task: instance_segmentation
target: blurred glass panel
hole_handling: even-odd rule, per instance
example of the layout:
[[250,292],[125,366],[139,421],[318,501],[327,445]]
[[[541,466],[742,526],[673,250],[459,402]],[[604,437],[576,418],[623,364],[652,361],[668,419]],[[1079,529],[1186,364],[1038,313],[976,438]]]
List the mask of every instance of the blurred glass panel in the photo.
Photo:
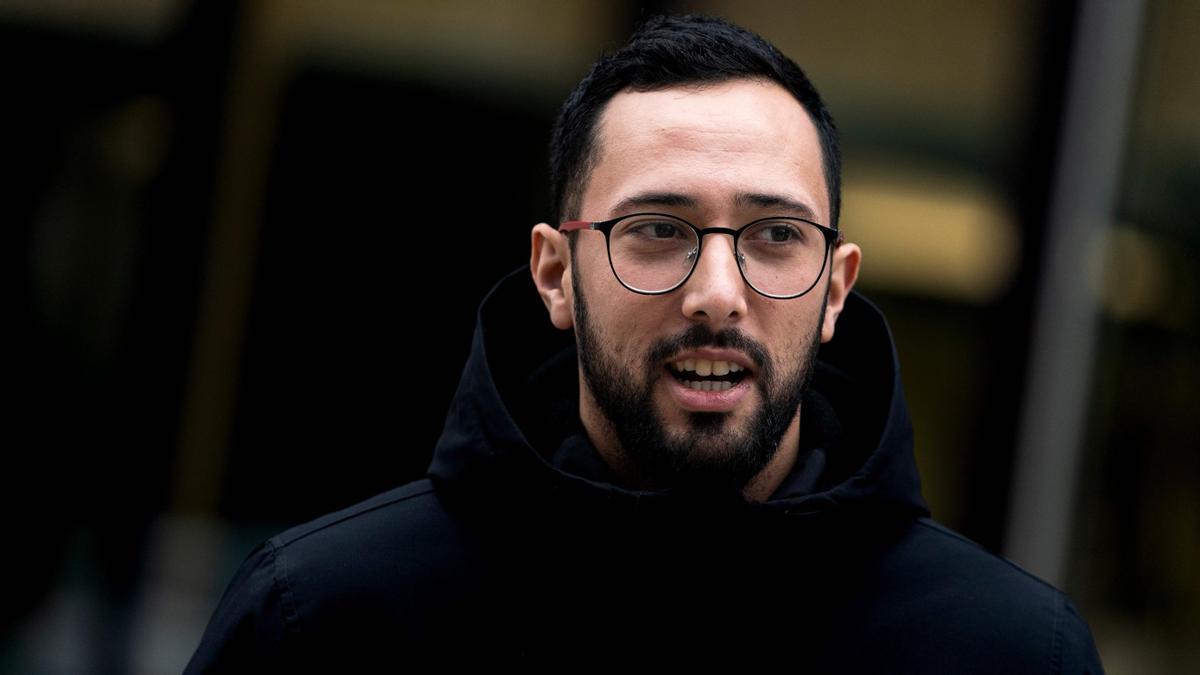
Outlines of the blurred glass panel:
[[1082,480],[1071,569],[1080,600],[1093,610],[1089,614],[1109,672],[1194,673],[1200,665],[1200,554],[1200,415],[1200,253],[1200,82],[1200,58],[1194,46],[1200,11],[1198,0],[1159,0],[1148,3],[1138,93],[1132,104],[1132,120],[1114,228],[1096,248],[1097,297],[1103,313],[1087,439],[1090,461]]

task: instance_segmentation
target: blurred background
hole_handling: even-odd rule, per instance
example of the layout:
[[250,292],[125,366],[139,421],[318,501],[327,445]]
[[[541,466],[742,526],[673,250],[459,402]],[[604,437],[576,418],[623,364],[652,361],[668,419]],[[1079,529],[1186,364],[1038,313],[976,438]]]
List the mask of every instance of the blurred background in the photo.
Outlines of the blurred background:
[[[796,60],[819,87],[840,126],[845,156],[844,230],[865,249],[861,290],[883,307],[896,333],[927,497],[937,518],[1064,588],[1088,618],[1109,672],[1168,673],[1200,670],[1200,51],[1200,0],[1067,1],[618,2],[595,0],[504,2],[81,0],[0,0],[3,267],[14,288],[6,487],[11,579],[0,619],[0,670],[37,673],[168,673],[182,670],[235,567],[260,539],[422,475],[468,349],[477,301],[503,273],[528,262],[529,228],[550,217],[545,162],[550,125],[562,100],[599,54],[618,47],[639,18],[662,11],[716,13],[759,32]],[[445,230],[469,228],[476,247],[445,246]]]

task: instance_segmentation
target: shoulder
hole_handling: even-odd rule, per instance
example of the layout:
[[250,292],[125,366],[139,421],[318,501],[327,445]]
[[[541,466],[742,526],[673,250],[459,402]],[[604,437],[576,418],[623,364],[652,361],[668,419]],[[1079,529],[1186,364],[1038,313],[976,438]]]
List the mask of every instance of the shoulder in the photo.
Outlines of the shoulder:
[[457,589],[471,586],[459,575],[468,566],[461,561],[472,559],[471,541],[428,480],[419,480],[292,528],[262,542],[249,553],[223,595],[186,672],[239,671],[252,664],[278,664],[282,658],[309,658],[322,654],[336,654],[343,645],[396,644],[396,635],[418,635],[423,621]]
[[344,509],[330,513],[289,529],[271,538],[268,543],[275,549],[299,555],[335,542],[351,543],[366,537],[401,535],[414,524],[437,519],[444,511],[430,481],[423,479],[384,492]]
[[895,544],[889,555],[882,557],[876,571],[881,587],[888,589],[886,607],[877,611],[878,628],[903,641],[918,645],[928,643],[912,633],[918,630],[927,635],[932,627],[938,638],[943,665],[951,670],[962,664],[989,663],[1001,672],[1101,672],[1089,627],[1063,592],[1013,563],[929,518],[918,519]]
[[336,597],[341,601],[403,595],[418,577],[427,584],[443,568],[456,566],[456,561],[469,557],[474,541],[460,520],[455,518],[429,480],[423,479],[380,494],[345,509],[331,513],[276,535],[266,542],[273,551],[276,576],[285,592],[292,594],[298,608],[314,609],[327,597]]
[[909,535],[901,545],[907,547],[907,553],[913,563],[949,574],[949,581],[962,581],[967,586],[986,581],[989,588],[999,593],[1015,593],[1019,598],[1046,600],[1062,594],[1059,590],[1013,562],[985,548],[979,544],[930,518],[920,518],[915,523]]

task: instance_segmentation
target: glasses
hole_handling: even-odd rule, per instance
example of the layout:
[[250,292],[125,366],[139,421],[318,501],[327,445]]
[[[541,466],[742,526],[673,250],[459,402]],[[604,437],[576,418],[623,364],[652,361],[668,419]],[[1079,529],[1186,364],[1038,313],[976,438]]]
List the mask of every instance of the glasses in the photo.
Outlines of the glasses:
[[756,220],[737,230],[713,227],[701,230],[689,222],[673,215],[654,213],[637,213],[599,222],[571,221],[560,224],[559,231],[596,230],[605,234],[610,265],[619,282],[633,292],[652,295],[669,293],[682,285],[691,277],[701,253],[703,237],[712,234],[732,235],[739,269],[747,285],[760,294],[775,299],[790,299],[802,296],[812,289],[823,274],[830,248],[841,244],[843,239],[840,231],[798,217],[772,217]]

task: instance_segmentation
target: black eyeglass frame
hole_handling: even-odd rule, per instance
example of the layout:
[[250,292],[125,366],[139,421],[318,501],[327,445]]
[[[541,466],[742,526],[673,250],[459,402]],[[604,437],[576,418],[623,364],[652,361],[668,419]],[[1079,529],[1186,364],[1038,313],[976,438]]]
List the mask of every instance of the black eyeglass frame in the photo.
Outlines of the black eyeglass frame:
[[[757,219],[736,230],[727,228],[712,227],[703,229],[676,215],[663,213],[644,212],[624,215],[604,221],[568,221],[560,224],[559,231],[568,233],[579,230],[593,230],[602,232],[605,237],[608,259],[615,278],[629,291],[645,295],[661,295],[672,292],[686,283],[694,273],[703,249],[703,236],[710,234],[726,234],[733,237],[735,254],[743,281],[754,291],[768,298],[785,300],[798,298],[810,292],[819,282],[823,275],[832,251],[844,242],[844,236],[840,230],[828,227],[804,218],[789,216],[774,216]],[[697,244],[693,261],[688,273],[675,285],[663,291],[646,291],[634,288],[625,283],[616,271],[611,257],[610,234],[614,227],[622,221],[641,216],[660,216],[684,223],[696,232]],[[802,222],[816,227],[825,238],[825,250],[821,268],[810,286],[800,293],[792,295],[774,295],[758,289],[746,276],[743,256],[738,246],[741,233],[760,222],[781,220]]]

